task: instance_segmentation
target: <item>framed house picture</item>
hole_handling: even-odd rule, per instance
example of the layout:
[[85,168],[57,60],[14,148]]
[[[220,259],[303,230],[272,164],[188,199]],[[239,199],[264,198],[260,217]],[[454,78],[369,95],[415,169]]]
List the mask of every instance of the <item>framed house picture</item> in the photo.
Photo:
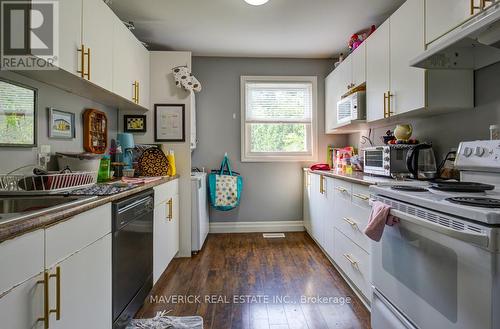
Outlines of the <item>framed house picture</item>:
[[0,79],[0,146],[19,147],[33,147],[37,145],[37,89],[4,79]]
[[124,131],[130,133],[145,133],[146,131],[146,115],[124,115]]
[[185,142],[185,104],[155,104],[154,108],[155,112],[155,142]]
[[76,134],[75,125],[75,114],[70,112],[61,111],[54,108],[48,108],[49,116],[49,125],[48,130],[49,134],[49,138],[60,139],[71,139],[75,138]]

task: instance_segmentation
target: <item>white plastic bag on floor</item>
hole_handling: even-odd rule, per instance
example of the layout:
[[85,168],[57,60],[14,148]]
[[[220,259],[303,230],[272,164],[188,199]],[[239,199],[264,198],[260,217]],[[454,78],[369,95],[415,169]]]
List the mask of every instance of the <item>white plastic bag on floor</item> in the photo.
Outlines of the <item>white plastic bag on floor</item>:
[[133,319],[127,327],[126,329],[203,329],[203,318],[199,316],[189,316],[183,317],[167,316],[167,311],[157,312],[157,314],[155,317],[150,319]]

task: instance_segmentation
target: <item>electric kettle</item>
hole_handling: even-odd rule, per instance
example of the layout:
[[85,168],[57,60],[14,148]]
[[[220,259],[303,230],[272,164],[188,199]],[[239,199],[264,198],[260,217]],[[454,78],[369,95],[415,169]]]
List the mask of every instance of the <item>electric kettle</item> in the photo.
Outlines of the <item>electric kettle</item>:
[[413,179],[433,179],[437,177],[437,168],[435,156],[432,145],[428,144],[419,144],[416,145],[408,151],[406,159],[406,165],[408,170],[411,174]]

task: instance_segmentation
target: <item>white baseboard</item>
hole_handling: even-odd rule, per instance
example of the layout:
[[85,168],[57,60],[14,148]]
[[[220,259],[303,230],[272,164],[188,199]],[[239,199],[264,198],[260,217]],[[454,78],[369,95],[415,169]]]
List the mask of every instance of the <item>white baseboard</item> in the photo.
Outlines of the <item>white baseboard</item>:
[[271,221],[249,222],[216,222],[210,223],[210,233],[249,233],[272,232],[297,232],[304,231],[304,226],[303,221]]

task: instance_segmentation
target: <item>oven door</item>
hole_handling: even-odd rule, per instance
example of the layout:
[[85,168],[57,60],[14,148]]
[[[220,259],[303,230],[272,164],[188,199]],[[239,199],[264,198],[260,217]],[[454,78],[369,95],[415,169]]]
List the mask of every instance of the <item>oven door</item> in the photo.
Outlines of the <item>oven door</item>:
[[[417,328],[464,329],[478,328],[487,329],[494,328],[492,312],[494,290],[498,291],[498,283],[495,284],[495,273],[498,269],[496,254],[477,246],[485,243],[485,236],[465,233],[426,220],[400,211],[391,210],[391,214],[401,218],[401,222],[393,227],[386,226],[381,242],[372,244],[372,277],[374,288],[390,302],[401,316],[405,318]],[[386,327],[382,328],[373,322],[373,329],[393,329]],[[376,307],[372,312],[378,312]],[[372,315],[377,319],[378,315]]]

